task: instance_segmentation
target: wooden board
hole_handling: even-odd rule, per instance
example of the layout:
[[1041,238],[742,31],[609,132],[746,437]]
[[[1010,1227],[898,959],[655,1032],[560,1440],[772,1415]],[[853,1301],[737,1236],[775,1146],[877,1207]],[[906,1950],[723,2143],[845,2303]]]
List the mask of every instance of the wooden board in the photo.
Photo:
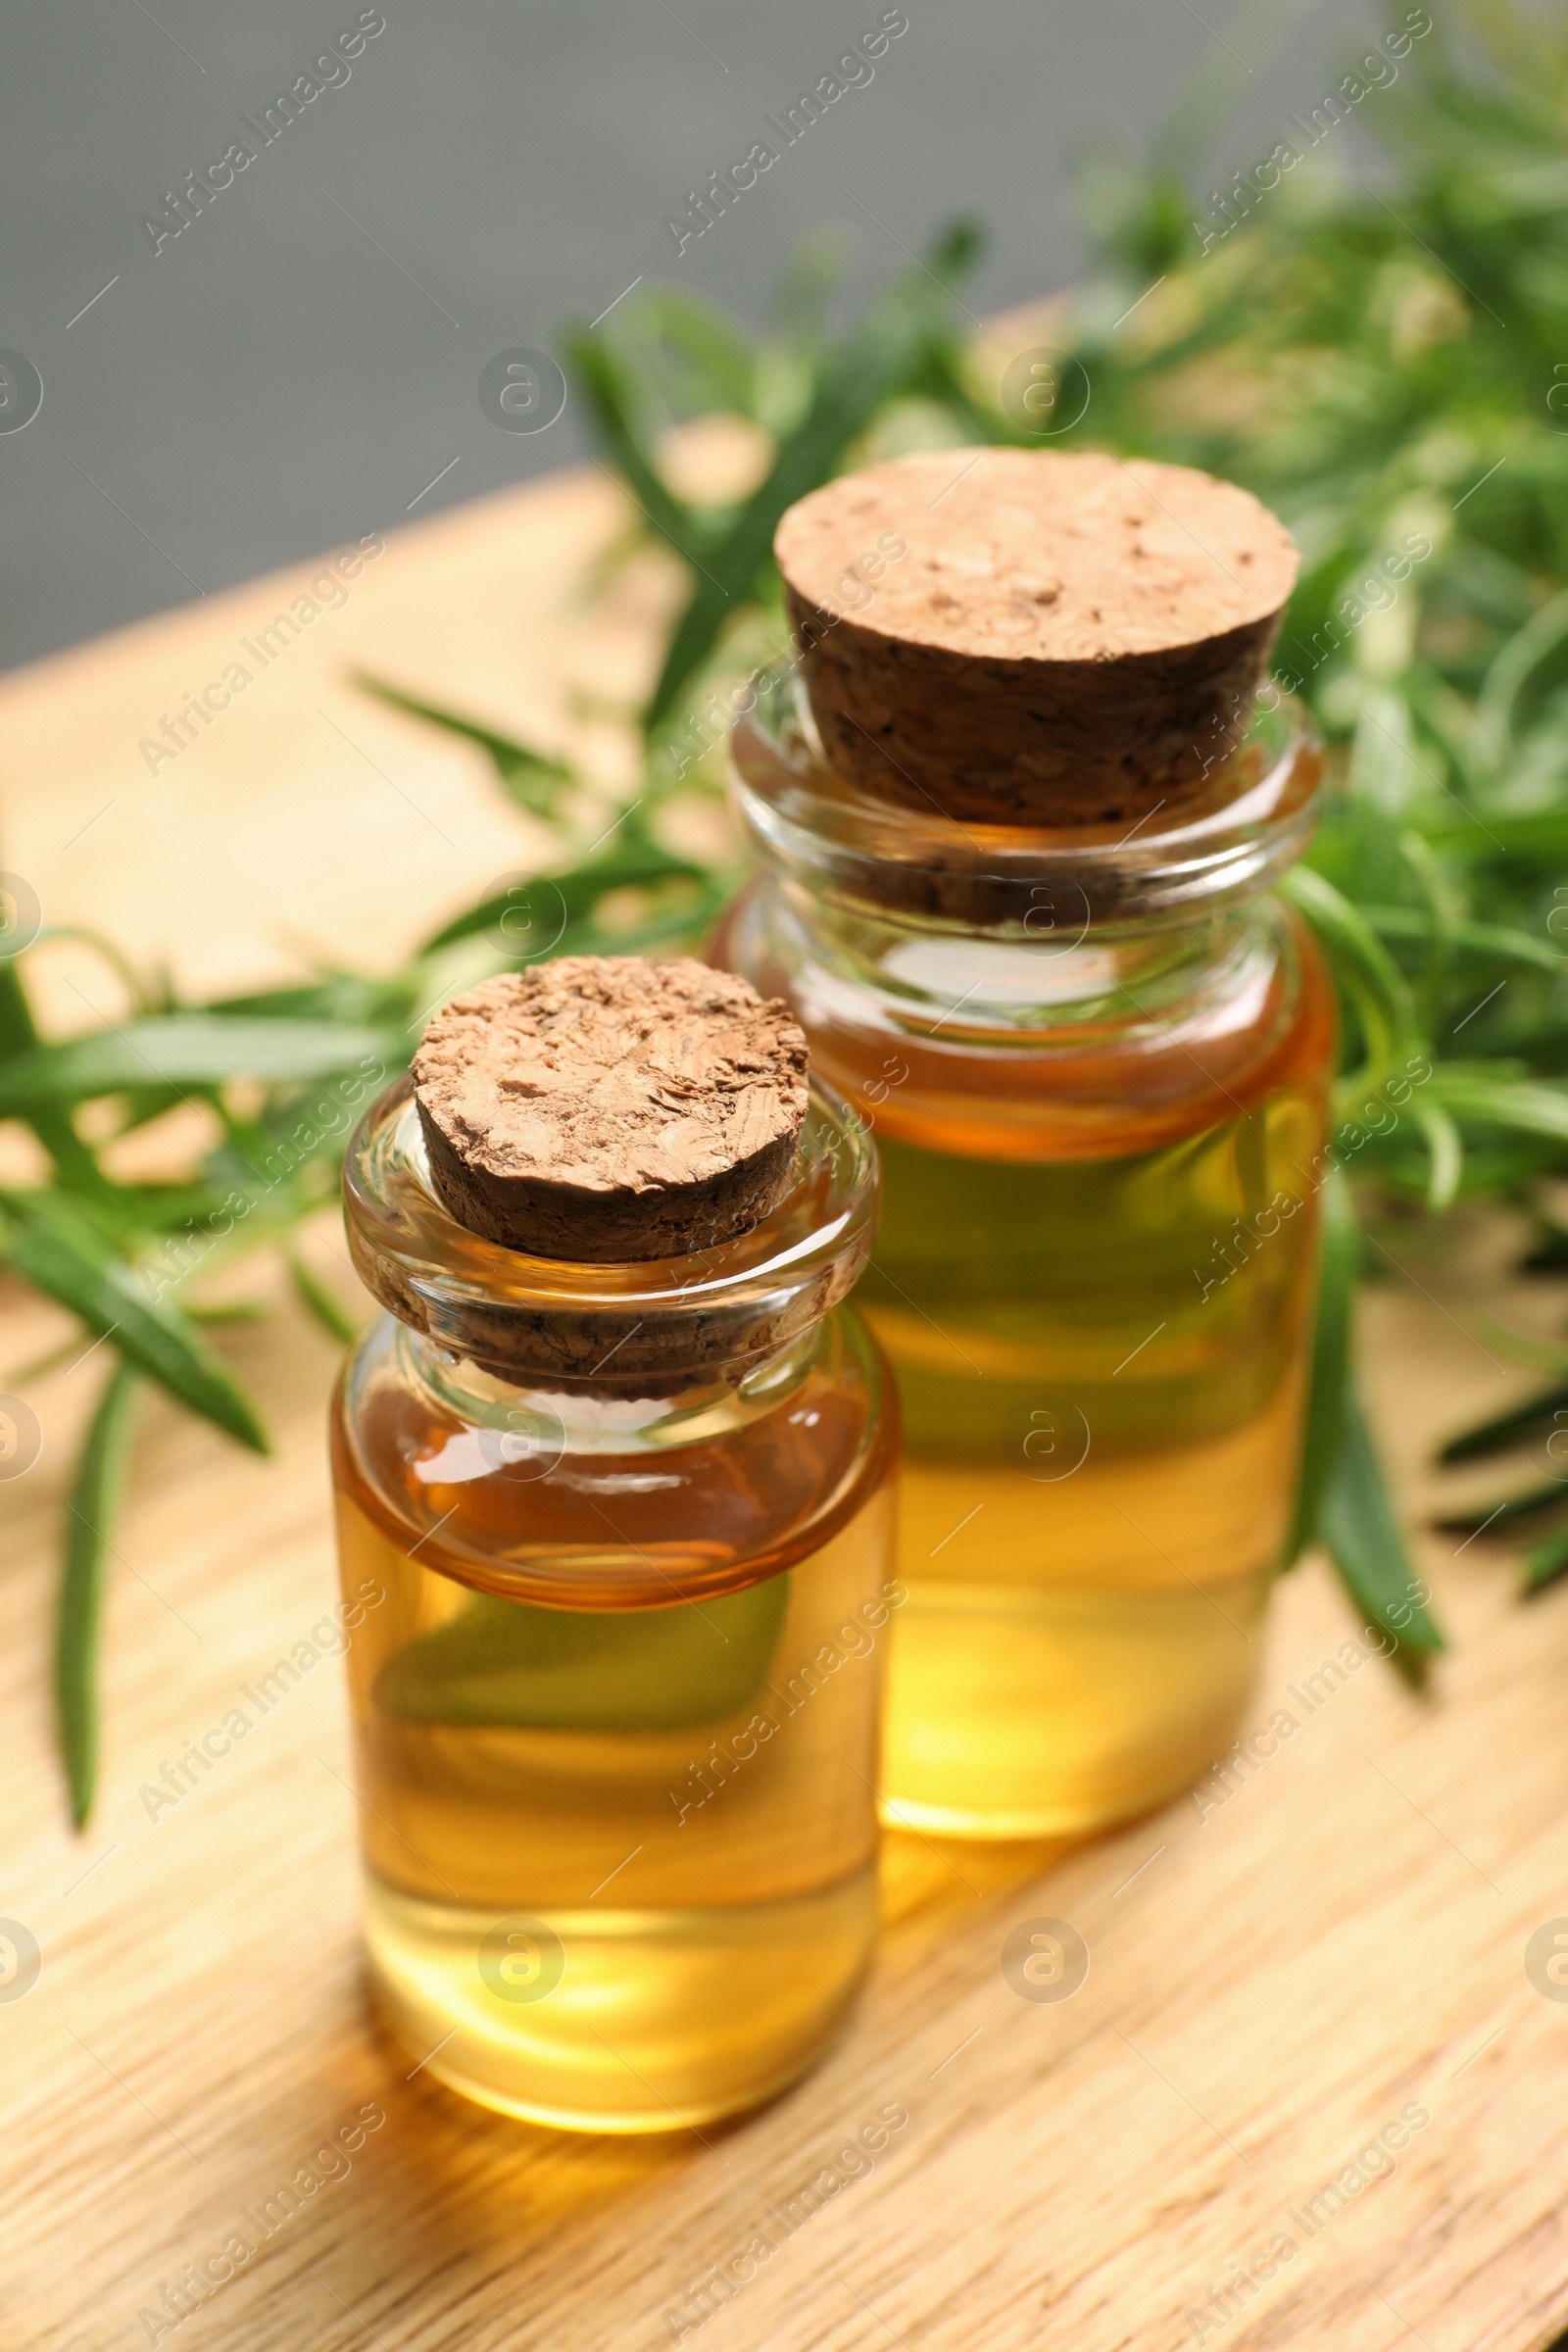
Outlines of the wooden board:
[[[1078,1850],[888,1841],[885,1938],[859,2012],[821,2069],[769,2111],[702,2139],[604,2143],[538,2132],[466,2107],[382,2038],[364,2005],[357,1941],[355,1822],[340,1669],[324,1660],[185,1795],[151,1818],[138,1792],[332,1603],[321,1419],[334,1361],[260,1256],[241,1277],[277,1314],[222,1338],[276,1433],[276,1459],[259,1463],[152,1396],[108,1610],[104,1794],[84,1839],[67,1832],[47,1719],[47,1627],[64,1469],[103,1355],[28,1384],[46,1440],[38,1467],[0,1489],[4,1512],[5,1839],[0,1910],[38,1939],[38,1983],[0,2007],[6,2107],[0,2352],[103,2352],[157,2340],[185,2352],[516,2352],[521,2346],[871,2352],[878,2346],[1159,2352],[1193,2342],[1344,2352],[1537,2352],[1568,2320],[1568,2242],[1557,2207],[1568,2148],[1568,2009],[1526,1979],[1526,1939],[1568,1910],[1568,1590],[1524,1608],[1493,1544],[1430,1538],[1422,1555],[1457,1646],[1421,1699],[1375,1662],[1323,1676],[1353,1621],[1317,1564],[1281,1592],[1248,1729],[1288,1708],[1297,1727],[1223,1804],[1183,1803]],[[472,760],[357,697],[343,678],[356,662],[552,741],[568,725],[571,681],[629,699],[645,677],[671,575],[644,562],[589,626],[574,596],[585,563],[623,519],[611,484],[589,471],[483,503],[402,534],[179,760],[149,774],[137,741],[310,579],[283,574],[19,673],[0,687],[6,852],[56,918],[97,923],[203,986],[285,971],[301,939],[367,962],[388,959],[530,846]],[[1526,1383],[1468,1334],[1480,1302],[1554,1327],[1562,1292],[1505,1292],[1506,1234],[1480,1226],[1459,1261],[1439,1260],[1416,1230],[1367,1311],[1373,1403],[1414,1507],[1429,1507],[1432,1438]],[[366,2111],[384,2118],[177,2328],[162,2293],[254,2226],[246,2218]],[[1018,1998],[999,1965],[1010,1930],[1041,1916],[1073,1922],[1093,1956],[1083,1989],[1057,2006]],[[47,963],[50,1015],[65,1029],[116,1008],[113,979],[88,952],[62,947]],[[0,1385],[71,1326],[15,1289],[7,1292]],[[780,2243],[747,2282],[696,2292],[765,2228]],[[890,2102],[909,2119],[872,2159],[840,2152]],[[609,772],[625,747],[594,716],[569,722]],[[1297,2242],[1268,2282],[1234,2283],[1282,2232]],[[1405,2111],[1428,2116],[1393,2157],[1365,2152]],[[794,2234],[765,2217],[817,2183]],[[330,1279],[350,1281],[326,1228],[313,1243]]]

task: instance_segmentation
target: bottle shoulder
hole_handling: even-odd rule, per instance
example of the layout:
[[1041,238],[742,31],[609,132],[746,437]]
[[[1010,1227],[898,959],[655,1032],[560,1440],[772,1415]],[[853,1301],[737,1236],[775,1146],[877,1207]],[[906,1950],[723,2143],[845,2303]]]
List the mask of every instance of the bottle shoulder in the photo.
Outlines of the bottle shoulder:
[[472,1421],[425,1384],[409,1378],[391,1317],[379,1317],[346,1363],[331,1413],[332,1469],[337,1493],[403,1551],[466,1585],[546,1605],[578,1608],[657,1607],[745,1589],[806,1558],[847,1526],[891,1475],[897,1441],[897,1403],[879,1349],[855,1310],[839,1306],[827,1317],[800,1377],[772,1403],[700,1437],[609,1449],[555,1444],[548,1399],[530,1398],[532,1436],[520,1446]]

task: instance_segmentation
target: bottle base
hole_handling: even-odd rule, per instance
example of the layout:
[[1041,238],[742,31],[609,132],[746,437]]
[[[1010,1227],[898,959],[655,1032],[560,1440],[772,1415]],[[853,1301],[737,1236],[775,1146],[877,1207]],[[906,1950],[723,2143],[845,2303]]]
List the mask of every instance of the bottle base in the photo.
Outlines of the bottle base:
[[761,2104],[791,2085],[820,2058],[855,1998],[869,1959],[876,1915],[875,1866],[870,1864],[830,1888],[767,1902],[684,1909],[506,1911],[416,1898],[368,1874],[366,1923],[372,1995],[389,2030],[424,2070],[474,2102],[546,2128],[611,2134],[639,2134],[697,2128]]
[[[759,2108],[790,2088],[812,2069],[822,2051],[813,2050],[773,2080],[716,2104],[674,2112],[558,2107],[507,2093],[490,2081],[477,2079],[436,2057],[422,2071],[473,2103],[542,2129],[611,2137],[645,2136],[701,2129]],[[401,2047],[409,2048],[409,2036],[396,2020],[380,1988],[375,1987],[377,2006]]]

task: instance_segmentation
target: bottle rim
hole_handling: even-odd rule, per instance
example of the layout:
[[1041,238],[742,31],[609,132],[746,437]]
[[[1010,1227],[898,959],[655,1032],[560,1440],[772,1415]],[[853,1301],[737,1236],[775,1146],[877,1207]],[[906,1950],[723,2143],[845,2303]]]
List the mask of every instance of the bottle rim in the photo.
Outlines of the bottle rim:
[[764,860],[812,892],[858,913],[912,917],[944,929],[992,931],[1036,941],[1178,922],[1259,892],[1301,857],[1316,826],[1324,766],[1322,740],[1299,700],[1270,679],[1259,690],[1249,726],[1235,750],[1157,822],[1158,809],[1130,828],[1123,823],[1045,828],[963,821],[875,797],[828,767],[797,666],[788,664],[762,675],[731,740],[731,787],[742,822]]

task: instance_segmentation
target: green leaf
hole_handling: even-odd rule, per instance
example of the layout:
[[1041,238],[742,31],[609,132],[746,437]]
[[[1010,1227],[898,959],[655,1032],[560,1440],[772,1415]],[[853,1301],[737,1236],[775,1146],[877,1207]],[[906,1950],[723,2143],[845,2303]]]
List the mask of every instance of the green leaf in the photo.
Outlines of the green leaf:
[[1544,1084],[1491,1079],[1471,1074],[1469,1070],[1453,1072],[1439,1063],[1429,1084],[1429,1100],[1465,1123],[1568,1142],[1568,1093]]
[[0,1064],[24,1053],[36,1043],[36,1032],[22,982],[17,957],[0,958]]
[[1568,1412],[1568,1382],[1551,1387],[1506,1411],[1462,1431],[1444,1445],[1437,1457],[1441,1464],[1450,1465],[1494,1454],[1518,1443],[1538,1428],[1549,1423],[1558,1411]]
[[[497,930],[504,941],[514,937],[521,955],[537,935],[540,955],[564,952],[563,939],[568,925],[579,922],[609,891],[650,885],[680,877],[705,880],[705,868],[671,853],[650,837],[634,835],[629,840],[618,837],[603,855],[571,868],[538,876],[487,897],[445,925],[424,944],[427,955],[477,934]],[[511,920],[512,934],[503,927]]]
[[694,564],[699,551],[707,551],[707,536],[700,515],[669,490],[660,473],[640,426],[636,378],[628,365],[613,348],[608,335],[584,329],[567,336],[566,346],[581,392],[611,454],[649,525]]
[[325,1287],[321,1284],[294,1251],[290,1251],[286,1260],[292,1285],[302,1303],[331,1339],[342,1345],[352,1344],[359,1336],[360,1326]]
[[1293,1519],[1282,1559],[1282,1567],[1289,1569],[1318,1537],[1320,1510],[1338,1452],[1349,1373],[1349,1352],[1354,1290],[1359,1258],[1358,1229],[1346,1178],[1335,1170],[1322,1190],[1320,1256],[1306,1413]]
[[854,235],[836,222],[808,232],[792,250],[774,286],[769,307],[771,325],[787,350],[808,349],[822,339],[829,302],[852,270],[855,259]]
[[724,312],[699,298],[670,287],[653,286],[637,302],[633,322],[636,333],[649,335],[669,346],[685,364],[686,380],[679,388],[687,404],[707,413],[727,409],[754,417],[757,406],[757,356],[753,345]]
[[1520,696],[1532,674],[1568,640],[1568,589],[1555,596],[1501,647],[1487,675],[1477,702],[1476,724],[1478,736],[1491,760],[1501,761],[1513,738]]
[[1560,1340],[1544,1339],[1515,1329],[1484,1311],[1479,1311],[1469,1320],[1473,1336],[1485,1346],[1530,1369],[1559,1377],[1568,1367],[1568,1347]]
[[261,1213],[251,1231],[292,1219],[306,1205],[318,1202],[370,1098],[368,1088],[380,1086],[413,1057],[415,1023],[410,1023],[400,1037],[383,1039],[381,1066],[351,1088],[345,1081],[324,1101],[312,1090],[281,1090],[270,1099],[257,1121],[242,1121],[220,1103],[226,1135],[205,1162],[203,1173],[208,1185],[220,1192],[238,1186]]
[[316,1020],[263,1020],[218,1017],[206,1012],[179,1012],[95,1033],[67,1043],[35,1046],[0,1066],[0,1117],[155,1085],[209,1087],[246,1078],[271,1084],[309,1081],[345,1070],[364,1060],[383,1060],[395,1043],[384,1030]]
[[367,673],[354,673],[353,681],[362,691],[401,710],[473,743],[488,754],[505,788],[516,804],[535,815],[555,816],[563,792],[576,781],[566,765],[447,708],[429,703]]
[[1535,1206],[1540,1237],[1536,1245],[1522,1261],[1519,1270],[1526,1273],[1560,1273],[1568,1270],[1568,1230],[1544,1213],[1537,1202]]
[[138,1373],[122,1362],[113,1372],[86,1432],[70,1494],[55,1643],[55,1690],[59,1732],[76,1829],[85,1825],[93,1802],[98,1759],[97,1659],[106,1565],[113,1548],[111,1535],[122,1498],[129,1458],[133,1404],[138,1385]]
[[[1458,919],[1448,924],[1443,936],[1448,949],[1484,960],[1518,964],[1559,977],[1568,966],[1562,954],[1527,934],[1507,926]],[[1433,932],[1430,914],[1418,908],[1361,904],[1359,911],[1382,939],[1428,943]]]
[[1524,1556],[1526,1596],[1532,1596],[1542,1592],[1568,1572],[1568,1530],[1559,1530],[1529,1546]]
[[1482,1503],[1443,1515],[1433,1523],[1445,1531],[1476,1536],[1496,1529],[1500,1532],[1522,1519],[1537,1518],[1549,1511],[1559,1510],[1568,1500],[1568,1491],[1562,1482],[1554,1480],[1511,1494],[1494,1503]]
[[1351,1383],[1345,1395],[1340,1444],[1319,1510],[1319,1533],[1352,1600],[1370,1623],[1394,1637],[1399,1661],[1409,1670],[1447,1645],[1426,1605],[1425,1588],[1417,1581],[1390,1500],[1360,1403]]
[[[68,1111],[48,1102],[36,1106],[27,1120],[63,1179],[80,1192],[102,1195],[111,1190],[90,1148],[76,1135]],[[16,959],[0,960],[0,1084],[20,1060],[24,1060],[38,1045],[37,1033]]]
[[12,1209],[16,1221],[4,1253],[17,1272],[103,1335],[112,1335],[119,1352],[186,1405],[260,1453],[270,1451],[269,1443],[251,1405],[225,1366],[178,1305],[158,1293],[143,1273],[118,1254],[76,1202],[65,1195],[33,1196]]
[[1351,797],[1363,801],[1386,821],[1402,815],[1414,772],[1411,751],[1411,732],[1409,707],[1400,695],[1375,690],[1368,694],[1357,723],[1351,746],[1348,780]]
[[[1445,982],[1447,977],[1453,931],[1463,915],[1463,899],[1433,848],[1414,826],[1406,826],[1398,838],[1398,851],[1425,900],[1429,922],[1425,967],[1419,992],[1419,1018],[1423,1033],[1430,1036],[1440,1023]],[[1399,706],[1405,721],[1405,737],[1408,742],[1408,708],[1401,702]]]
[[605,930],[591,920],[569,927],[562,941],[559,953],[575,955],[639,956],[653,948],[679,941],[700,942],[733,892],[728,881],[710,881],[670,908],[627,929]]
[[1285,875],[1279,890],[1302,914],[1325,946],[1332,968],[1352,1004],[1361,1028],[1365,1057],[1361,1068],[1345,1079],[1342,1094],[1347,1102],[1382,1085],[1393,1069],[1399,1053],[1414,1041],[1417,1029],[1413,1000],[1408,985],[1379,937],[1362,913],[1322,875],[1303,865]]
[[1447,1110],[1438,1103],[1419,1097],[1412,1102],[1412,1114],[1429,1147],[1431,1169],[1427,1197],[1428,1206],[1435,1215],[1447,1208],[1455,1198],[1463,1174],[1464,1149],[1458,1130]]
[[957,220],[941,233],[913,270],[897,274],[856,332],[829,350],[818,372],[808,409],[797,427],[780,440],[769,475],[738,510],[724,536],[704,549],[688,604],[671,637],[662,670],[643,718],[650,735],[676,710],[680,695],[707,660],[728,619],[757,598],[770,568],[773,534],[786,509],[833,475],[848,447],[891,394],[917,382],[941,337],[951,330],[952,285],[971,267],[981,239],[975,224]]
[[285,1020],[330,1022],[387,1030],[400,1028],[418,1004],[418,987],[411,976],[394,976],[386,979],[334,971],[316,981],[211,1000],[202,1009],[208,1014],[229,1019],[248,1016],[267,1021]]
[[1476,861],[1503,867],[1517,874],[1522,867],[1559,873],[1568,861],[1568,808],[1547,808],[1512,812],[1488,809],[1484,818],[1476,813],[1434,819],[1426,829],[1435,847],[1442,851],[1462,850]]

